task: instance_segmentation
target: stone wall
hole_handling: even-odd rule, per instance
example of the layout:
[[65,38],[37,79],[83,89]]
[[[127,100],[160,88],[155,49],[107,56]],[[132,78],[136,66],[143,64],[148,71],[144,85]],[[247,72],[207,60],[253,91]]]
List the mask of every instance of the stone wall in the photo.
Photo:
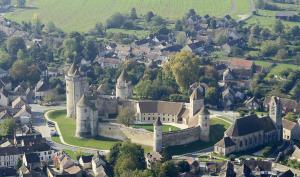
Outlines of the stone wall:
[[129,139],[131,142],[147,146],[153,146],[153,132],[148,131],[143,129],[137,129],[129,127],[124,126],[119,124],[113,123],[106,123],[100,122],[98,125],[98,135],[110,138],[121,140],[123,141],[124,140]]
[[[143,129],[138,129],[124,126],[119,124],[113,123],[108,123],[100,122],[98,125],[98,135],[105,137],[116,139],[124,141],[125,140],[129,140],[134,143],[136,143],[142,145],[149,146],[153,147],[153,132],[148,131]],[[182,145],[190,143],[197,141],[201,140],[200,139],[201,132],[200,127],[195,127],[191,128],[185,129],[179,131],[173,132],[163,133],[162,139],[163,141],[163,147],[169,146]]]
[[169,146],[182,145],[194,142],[199,140],[200,138],[201,131],[200,127],[191,127],[193,128],[184,129],[180,131],[164,133],[163,134],[162,141],[163,139],[163,147]]

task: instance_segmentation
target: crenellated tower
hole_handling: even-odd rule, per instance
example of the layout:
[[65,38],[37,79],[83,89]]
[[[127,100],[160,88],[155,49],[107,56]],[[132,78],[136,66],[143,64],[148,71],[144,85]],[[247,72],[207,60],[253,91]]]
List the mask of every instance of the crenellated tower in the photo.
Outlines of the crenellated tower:
[[97,134],[97,127],[98,123],[97,118],[97,112],[94,106],[91,102],[89,102],[88,98],[83,94],[82,96],[76,105],[76,129],[75,136],[78,137],[95,137]]
[[73,63],[66,74],[65,73],[66,89],[66,101],[67,113],[67,117],[74,118],[76,118],[76,104],[84,93],[88,88],[88,84],[86,76],[80,73],[79,69],[75,63]]
[[204,105],[199,112],[198,126],[201,128],[201,134],[200,139],[204,141],[209,141],[210,131],[210,113],[206,107]]
[[159,117],[155,120],[154,124],[153,145],[153,151],[156,152],[161,152],[162,150],[162,132],[163,134],[162,129],[162,123],[160,119],[160,117]]

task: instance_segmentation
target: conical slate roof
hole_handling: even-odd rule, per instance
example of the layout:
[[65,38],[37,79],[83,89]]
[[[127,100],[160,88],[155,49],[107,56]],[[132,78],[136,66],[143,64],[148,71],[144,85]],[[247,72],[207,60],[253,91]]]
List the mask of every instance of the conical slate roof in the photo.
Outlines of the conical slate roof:
[[88,107],[89,105],[89,104],[88,100],[84,94],[83,95],[80,99],[77,104],[77,106],[82,107]]
[[204,106],[203,106],[200,111],[199,113],[203,115],[209,115],[210,113],[206,107]]
[[75,72],[78,72],[78,69],[75,63],[72,63],[72,64],[68,71],[68,75],[70,76],[75,75]]
[[159,116],[155,121],[154,124],[154,126],[162,126],[162,123]]
[[195,89],[194,89],[191,95],[191,97],[193,100],[197,100],[201,99],[201,96],[197,88]]
[[124,70],[123,70],[119,76],[118,78],[118,82],[122,81],[126,81],[126,74]]

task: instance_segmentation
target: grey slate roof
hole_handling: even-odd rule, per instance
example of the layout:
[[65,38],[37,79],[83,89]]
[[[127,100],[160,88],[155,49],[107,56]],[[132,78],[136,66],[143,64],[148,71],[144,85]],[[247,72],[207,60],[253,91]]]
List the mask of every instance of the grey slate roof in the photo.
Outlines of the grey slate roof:
[[230,137],[226,137],[222,138],[218,143],[217,141],[216,146],[222,147],[226,148],[227,147],[235,146],[236,145]]
[[142,101],[138,103],[141,113],[158,113],[163,114],[178,115],[182,109],[183,105],[182,103],[173,102],[157,101]]
[[26,161],[29,163],[39,163],[40,161],[39,155],[36,153],[27,153],[29,154],[25,154]]
[[234,124],[226,131],[226,134],[229,136],[241,136],[249,134],[260,131],[269,132],[275,130],[276,130],[276,128],[273,122],[269,116],[267,116],[260,118],[257,115],[253,114],[254,115],[249,115],[235,120]]

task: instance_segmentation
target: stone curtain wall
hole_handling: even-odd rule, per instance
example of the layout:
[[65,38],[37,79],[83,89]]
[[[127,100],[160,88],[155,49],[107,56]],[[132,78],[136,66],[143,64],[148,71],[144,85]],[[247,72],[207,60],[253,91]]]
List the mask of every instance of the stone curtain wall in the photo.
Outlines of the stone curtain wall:
[[163,133],[162,140],[163,138],[163,147],[179,145],[182,145],[194,142],[200,140],[201,130],[199,126],[198,127],[194,127],[186,129],[179,131],[173,132]]
[[137,129],[129,127],[124,126],[119,124],[113,123],[106,123],[100,122],[98,125],[98,135],[105,137],[121,140],[123,141],[128,139],[132,142],[138,144],[148,146],[153,146],[153,132],[148,131],[143,129]]
[[[106,123],[100,122],[98,125],[98,135],[101,136],[120,140],[124,141],[125,140],[129,140],[134,143],[142,145],[149,146],[153,147],[153,132],[148,131],[143,129],[138,129],[130,127],[128,127],[115,123]],[[163,145],[164,147],[169,146],[182,145],[194,142],[199,140],[200,138],[201,132],[200,127],[192,127],[194,128],[190,128],[179,131],[173,132],[163,133],[162,140],[163,138]]]

